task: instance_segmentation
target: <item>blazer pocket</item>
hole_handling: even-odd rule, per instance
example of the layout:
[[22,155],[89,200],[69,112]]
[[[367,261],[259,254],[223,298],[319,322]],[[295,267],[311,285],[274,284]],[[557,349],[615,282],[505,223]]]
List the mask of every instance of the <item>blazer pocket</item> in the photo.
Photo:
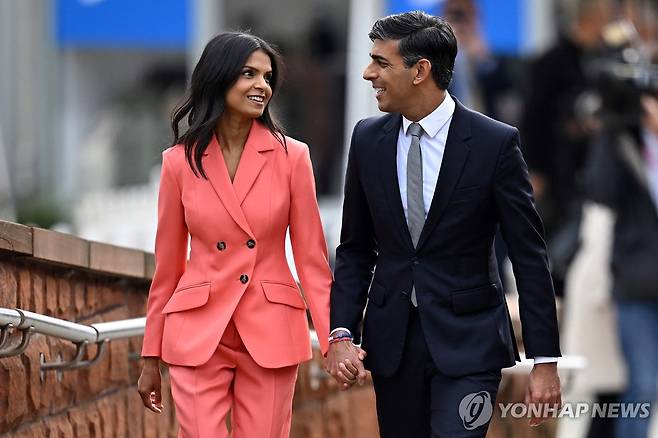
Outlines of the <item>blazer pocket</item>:
[[479,312],[499,305],[503,301],[494,283],[488,285],[465,290],[457,291],[451,293],[451,301],[453,312],[459,315]]
[[269,302],[283,304],[300,309],[305,309],[307,308],[298,288],[289,284],[265,281],[261,281],[261,285],[263,289],[266,298]]
[[204,283],[184,287],[176,290],[165,306],[162,311],[163,314],[173,313],[200,307],[206,304],[209,298],[210,289],[210,285],[209,281]]
[[384,306],[386,296],[385,289],[380,285],[377,282],[373,281],[370,288],[368,295],[368,300],[378,306]]

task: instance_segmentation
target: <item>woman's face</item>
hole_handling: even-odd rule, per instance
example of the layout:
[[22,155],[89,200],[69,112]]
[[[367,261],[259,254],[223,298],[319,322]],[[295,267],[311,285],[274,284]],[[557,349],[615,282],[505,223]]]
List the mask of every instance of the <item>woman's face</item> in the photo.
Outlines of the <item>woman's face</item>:
[[272,95],[272,90],[270,84],[272,73],[271,61],[268,55],[262,50],[256,50],[250,56],[243,67],[237,80],[231,88],[227,91],[226,98],[226,111],[232,115],[255,119],[262,115]]

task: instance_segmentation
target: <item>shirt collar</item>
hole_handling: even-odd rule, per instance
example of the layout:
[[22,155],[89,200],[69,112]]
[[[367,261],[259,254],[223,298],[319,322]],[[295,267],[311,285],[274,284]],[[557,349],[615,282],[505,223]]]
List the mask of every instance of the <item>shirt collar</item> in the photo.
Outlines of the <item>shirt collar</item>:
[[[423,129],[426,135],[432,138],[442,129],[451,118],[454,113],[455,107],[455,103],[450,94],[446,92],[446,96],[441,104],[437,108],[424,118],[418,122]],[[406,135],[412,122],[403,116],[402,118],[403,128]]]

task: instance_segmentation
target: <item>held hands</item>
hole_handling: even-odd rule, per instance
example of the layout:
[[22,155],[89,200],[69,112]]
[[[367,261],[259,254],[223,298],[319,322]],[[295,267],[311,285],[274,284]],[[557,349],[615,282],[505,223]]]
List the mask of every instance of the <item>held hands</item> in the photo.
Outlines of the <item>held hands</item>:
[[144,357],[144,363],[140,377],[138,381],[138,391],[145,407],[156,413],[161,413],[163,409],[161,391],[161,376],[159,366],[159,358],[155,357]]
[[361,386],[364,384],[367,375],[363,363],[366,356],[366,352],[352,343],[351,339],[343,341],[331,343],[328,350],[325,368],[334,378],[337,382],[340,390],[347,390],[357,383]]
[[[525,402],[529,409],[529,412],[539,412],[544,416],[532,416],[529,421],[530,426],[537,426],[541,424],[551,417],[554,412],[562,407],[560,381],[557,370],[557,362],[547,363],[535,364],[529,376],[529,381],[525,396]],[[533,410],[533,406],[541,408]]]

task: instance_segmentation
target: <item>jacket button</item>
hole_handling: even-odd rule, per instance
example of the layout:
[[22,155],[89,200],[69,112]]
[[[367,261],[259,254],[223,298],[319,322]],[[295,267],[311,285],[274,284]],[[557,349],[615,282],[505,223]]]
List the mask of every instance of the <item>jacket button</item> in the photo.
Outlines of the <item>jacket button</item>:
[[218,242],[216,246],[219,251],[222,251],[226,249],[226,245],[225,242],[221,241],[222,242]]
[[246,275],[244,274],[240,276],[240,279],[241,283],[245,284],[249,281],[249,277]]
[[253,239],[249,239],[246,243],[246,244],[249,249],[253,249],[256,245],[256,243]]

